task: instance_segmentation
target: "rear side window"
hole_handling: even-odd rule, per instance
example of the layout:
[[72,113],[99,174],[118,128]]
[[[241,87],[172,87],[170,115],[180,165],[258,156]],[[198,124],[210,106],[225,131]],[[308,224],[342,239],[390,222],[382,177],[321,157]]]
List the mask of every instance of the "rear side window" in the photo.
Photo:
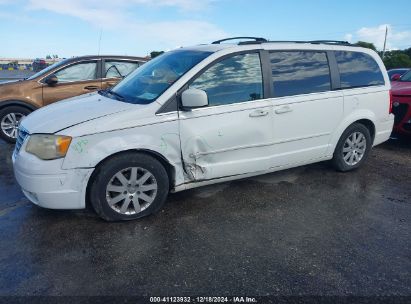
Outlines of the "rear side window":
[[247,54],[236,55],[220,61],[210,67],[191,84],[189,88],[196,88],[206,91],[210,106],[230,104],[235,103],[255,100],[263,98],[263,85],[260,59],[258,53],[251,53]]
[[381,71],[378,65],[374,59],[369,55],[364,53],[358,52],[336,51],[335,54],[340,74],[341,86],[342,89],[350,88],[363,87],[377,85],[383,85],[385,84],[383,76]]
[[112,61],[106,60],[105,63],[105,78],[119,78],[124,77],[128,75],[136,69],[136,68],[140,66],[139,62],[127,61]]
[[275,97],[279,97],[327,91],[331,90],[331,80],[329,66],[327,56],[325,52],[309,51],[276,51],[270,53],[270,57],[272,72],[272,78]]

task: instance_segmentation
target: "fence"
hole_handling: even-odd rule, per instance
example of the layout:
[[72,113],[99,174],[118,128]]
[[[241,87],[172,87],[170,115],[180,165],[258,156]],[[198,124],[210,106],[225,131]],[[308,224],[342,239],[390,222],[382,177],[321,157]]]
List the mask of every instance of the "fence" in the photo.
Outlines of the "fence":
[[31,64],[0,64],[0,70],[4,70],[15,71],[19,70],[22,71],[33,71],[33,65]]

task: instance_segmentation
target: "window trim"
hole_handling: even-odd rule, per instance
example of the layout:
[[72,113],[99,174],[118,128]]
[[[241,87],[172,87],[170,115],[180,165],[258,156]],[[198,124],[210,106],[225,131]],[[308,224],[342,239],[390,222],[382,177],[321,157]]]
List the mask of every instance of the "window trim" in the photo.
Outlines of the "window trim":
[[[331,91],[339,90],[337,86],[339,82],[339,73],[337,77],[335,67],[331,68],[332,64],[332,60],[330,60],[329,52],[330,53],[334,52],[333,51],[318,49],[312,50],[314,49],[288,49],[280,50],[268,50],[268,60],[270,73],[272,92],[271,98],[282,98],[298,96],[311,94],[333,92]],[[326,56],[329,73],[329,78],[330,88],[329,90],[313,92],[303,93],[291,95],[281,96],[275,96],[274,83],[272,76],[272,69],[270,57],[270,53],[277,53],[282,51],[282,53],[289,52],[299,52],[324,53]],[[336,85],[336,87],[333,86]]]
[[[183,108],[181,98],[181,93],[187,90],[192,83],[207,70],[214,65],[228,58],[233,57],[239,55],[256,53],[259,55],[262,80],[263,97],[262,98],[250,101],[246,101],[228,104],[218,105],[208,105],[197,109],[202,109],[214,107],[224,106],[243,103],[246,102],[252,102],[264,100],[271,97],[265,95],[270,92],[270,89],[266,87],[266,84],[264,72],[264,63],[262,59],[264,50],[260,49],[255,49],[253,50],[247,50],[230,53],[217,58],[208,64],[204,67],[186,82],[178,91],[176,95],[178,110],[179,111],[188,111]],[[162,111],[168,103],[167,101],[160,109],[156,114],[165,113]]]
[[[378,63],[370,54],[364,52],[358,51],[347,50],[343,50],[339,49],[341,50],[334,50],[333,53],[335,60],[335,62],[338,73],[340,79],[340,83],[339,90],[348,90],[362,88],[375,87],[382,86],[386,86],[386,82],[384,76]],[[342,87],[341,74],[338,64],[336,53],[337,52],[356,53],[365,55],[371,58],[375,63],[378,67],[381,74],[383,80],[383,84],[373,84],[354,86],[346,87]]]

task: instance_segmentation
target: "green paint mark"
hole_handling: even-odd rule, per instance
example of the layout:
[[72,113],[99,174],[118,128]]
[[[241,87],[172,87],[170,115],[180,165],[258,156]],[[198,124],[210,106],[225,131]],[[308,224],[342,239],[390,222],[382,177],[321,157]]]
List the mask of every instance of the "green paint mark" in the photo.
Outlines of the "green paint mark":
[[165,153],[167,152],[168,146],[167,142],[165,138],[167,136],[175,136],[179,137],[179,134],[177,133],[165,133],[161,135],[160,140],[161,141],[159,146],[162,152]]
[[82,139],[78,141],[77,142],[73,147],[73,149],[79,153],[83,153],[85,151],[86,147],[87,143],[88,145],[88,140],[84,139]]

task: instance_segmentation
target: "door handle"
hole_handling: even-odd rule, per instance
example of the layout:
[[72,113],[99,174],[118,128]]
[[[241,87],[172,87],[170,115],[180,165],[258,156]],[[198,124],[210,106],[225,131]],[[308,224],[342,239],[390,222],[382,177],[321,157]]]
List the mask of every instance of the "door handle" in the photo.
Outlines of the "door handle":
[[84,89],[89,90],[96,90],[100,88],[99,86],[95,86],[91,85],[92,86],[88,86],[84,87]]
[[270,113],[268,111],[262,110],[257,110],[253,111],[253,112],[249,114],[249,117],[259,117],[266,116]]
[[292,110],[292,108],[288,105],[284,105],[286,106],[282,106],[276,109],[275,108],[275,113],[277,114],[281,114],[289,112],[293,111]]

